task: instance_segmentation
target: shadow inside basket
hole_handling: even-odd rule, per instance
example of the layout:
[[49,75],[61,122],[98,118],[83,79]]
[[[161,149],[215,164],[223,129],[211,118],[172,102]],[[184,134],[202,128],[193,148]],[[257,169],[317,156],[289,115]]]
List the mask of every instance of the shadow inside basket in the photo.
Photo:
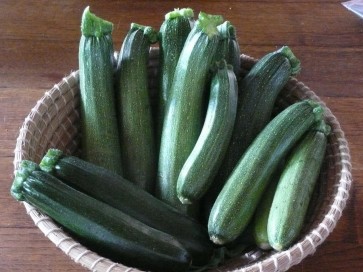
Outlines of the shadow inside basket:
[[[80,136],[79,93],[78,72],[75,71],[58,83],[40,99],[25,121],[18,138],[15,153],[14,166],[17,170],[20,160],[27,159],[39,162],[49,148],[59,148],[66,154],[72,154],[78,156],[80,152]],[[340,153],[338,136],[333,133],[329,137],[325,160],[317,183],[315,188],[304,227],[300,237],[302,239],[322,222],[330,207],[332,197],[336,192],[340,177],[339,155]],[[292,78],[281,92],[276,103],[275,114],[295,102],[307,98],[317,100],[325,106],[313,92],[300,82]],[[273,256],[278,253],[272,250],[268,251],[261,250],[256,247],[249,247],[241,254],[226,261],[218,270],[246,267]],[[149,86],[152,105],[158,100],[158,77],[158,50],[151,50],[149,66]],[[242,54],[241,59],[242,70],[240,76],[242,76],[252,67],[256,60]],[[291,261],[291,265],[300,262],[305,256],[302,251],[300,259]],[[331,125],[329,119],[326,122]]]

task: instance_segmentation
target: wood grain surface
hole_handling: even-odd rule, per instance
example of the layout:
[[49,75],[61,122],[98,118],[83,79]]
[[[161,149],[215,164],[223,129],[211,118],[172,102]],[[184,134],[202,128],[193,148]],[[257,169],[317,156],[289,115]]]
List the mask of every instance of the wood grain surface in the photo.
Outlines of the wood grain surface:
[[287,1],[216,1],[77,1],[73,0],[49,1],[1,0],[0,5],[0,206],[0,271],[85,271],[82,267],[72,261],[51,243],[35,226],[22,205],[11,198],[9,191],[13,175],[13,152],[20,127],[24,119],[39,98],[65,75],[78,68],[78,47],[80,35],[80,20],[83,9],[89,4],[94,13],[114,23],[115,27],[113,35],[116,50],[118,50],[131,22],[135,22],[159,28],[165,13],[176,7],[192,7],[197,14],[200,10],[222,15],[236,26],[238,38],[242,52],[258,58],[282,45],[289,45],[301,61],[303,70],[297,77],[317,93],[327,104],[339,120],[348,140],[352,157],[354,182],[348,204],[335,230],[313,255],[291,269],[296,272],[335,271],[355,272],[363,270],[363,76],[363,20],[343,7],[340,1]]

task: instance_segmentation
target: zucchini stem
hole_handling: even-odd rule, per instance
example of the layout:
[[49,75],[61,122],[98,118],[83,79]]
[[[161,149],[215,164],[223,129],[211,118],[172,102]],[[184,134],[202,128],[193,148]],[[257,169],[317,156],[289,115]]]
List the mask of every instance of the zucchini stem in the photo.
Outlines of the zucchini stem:
[[192,19],[194,17],[194,13],[193,9],[189,8],[185,8],[179,9],[177,8],[172,11],[171,11],[166,14],[165,15],[165,20],[171,20],[180,17],[184,17],[190,19]]
[[23,182],[29,177],[32,172],[40,168],[39,167],[36,163],[28,160],[22,160],[20,164],[19,169],[16,171],[14,180],[10,190],[11,194],[15,199],[19,201],[23,201],[24,199],[23,192],[22,194],[23,188]]
[[216,15],[208,14],[204,12],[200,12],[198,17],[197,26],[200,30],[206,34],[209,38],[211,38],[216,35],[219,35],[219,30],[218,32],[217,26],[221,24],[223,21],[223,17],[220,15]]
[[320,122],[322,119],[324,114],[324,110],[321,105],[317,102],[312,100],[307,100],[309,104],[310,104],[313,109],[314,116],[315,118],[315,122],[321,123]]
[[331,132],[331,127],[327,124],[326,123],[324,120],[321,120],[321,121],[317,123],[315,127],[314,127],[311,129],[322,133],[326,136],[328,136]]
[[218,28],[219,34],[220,32],[221,39],[236,39],[236,32],[235,27],[229,22],[231,21],[226,21],[222,24],[218,25],[217,30]]
[[46,172],[52,172],[55,167],[60,159],[63,157],[63,153],[61,150],[55,149],[49,149],[46,154],[41,161],[39,165],[42,170]]
[[279,51],[289,60],[291,67],[292,71],[291,74],[294,75],[298,74],[299,73],[301,69],[301,65],[300,61],[294,54],[291,49],[287,46],[283,46],[277,51]]
[[132,23],[130,29],[132,30],[130,31],[142,30],[144,34],[147,38],[149,40],[150,44],[153,44],[157,42],[158,40],[158,33],[155,29],[150,26],[145,26],[140,24],[134,23]]
[[111,33],[113,29],[113,25],[112,23],[101,18],[90,12],[89,6],[85,8],[85,9],[82,16],[81,29],[82,35],[87,36],[93,36],[98,37],[98,38]]

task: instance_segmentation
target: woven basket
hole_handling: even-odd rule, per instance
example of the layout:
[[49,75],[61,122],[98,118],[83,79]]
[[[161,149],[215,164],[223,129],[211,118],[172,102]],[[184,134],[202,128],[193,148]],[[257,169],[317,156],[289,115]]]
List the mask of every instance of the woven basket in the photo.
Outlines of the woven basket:
[[[326,121],[332,128],[332,133],[329,137],[326,157],[315,194],[314,202],[300,240],[289,249],[281,252],[270,251],[264,252],[256,248],[239,257],[230,260],[223,267],[218,267],[218,271],[266,271],[286,271],[292,266],[298,264],[306,257],[314,253],[316,249],[327,237],[331,233],[340,217],[348,199],[352,181],[349,148],[343,132],[337,119],[316,94],[302,83],[292,78],[281,93],[276,104],[277,109],[280,110],[297,101],[308,98],[318,101],[324,108]],[[25,120],[16,143],[14,166],[16,171],[21,160],[27,159],[39,162],[49,148],[58,148],[69,154],[74,154],[78,151],[79,136],[79,81],[78,72],[72,72],[43,96],[37,103]],[[77,263],[93,271],[140,271],[109,260],[89,250],[67,234],[47,216],[43,214],[29,204],[24,202],[25,210],[33,220],[35,224],[44,234],[49,239],[66,254]],[[155,47],[150,51],[149,78],[151,93],[155,98],[157,89],[158,51]],[[257,60],[245,55],[241,55],[241,75],[250,69]]]

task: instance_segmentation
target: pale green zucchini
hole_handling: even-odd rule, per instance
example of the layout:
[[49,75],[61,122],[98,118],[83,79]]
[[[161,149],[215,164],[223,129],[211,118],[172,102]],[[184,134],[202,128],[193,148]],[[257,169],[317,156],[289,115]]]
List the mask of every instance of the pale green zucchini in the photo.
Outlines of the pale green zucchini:
[[82,34],[79,46],[79,65],[80,99],[81,131],[81,140],[82,158],[88,161],[111,170],[122,175],[121,152],[117,124],[116,107],[114,98],[113,73],[113,45],[111,33],[113,28],[113,24],[98,17],[91,13],[88,7],[84,11],[82,18],[81,29]]
[[148,78],[147,67],[149,56],[150,45],[156,42],[158,33],[152,27],[139,25],[132,22],[130,29],[123,42],[117,62],[116,79],[116,87],[117,105],[121,147],[122,151],[122,158],[124,169],[124,177],[149,192],[154,191],[157,166],[155,144],[155,133],[150,104],[150,100],[148,88]]
[[324,158],[327,142],[327,136],[330,132],[330,126],[326,125],[324,121],[320,121],[322,122],[306,134],[296,147],[292,150],[277,186],[268,219],[267,230],[269,242],[274,249],[279,251],[287,248],[298,238],[301,232],[314,188],[317,181]]
[[200,135],[192,151],[181,170],[177,183],[177,193],[178,197],[183,204],[190,204],[202,197],[209,187],[226,151],[233,129],[237,105],[237,90],[238,92],[237,80],[231,66],[223,60],[216,64],[216,72],[212,78],[210,92],[208,107],[204,124]]
[[205,114],[202,109],[204,91],[206,86],[209,70],[218,45],[219,37],[217,26],[220,22],[220,16],[216,22],[215,17],[201,12],[194,27],[199,31],[192,31],[188,37],[179,59],[175,72],[171,90],[171,94],[167,107],[164,121],[160,148],[158,174],[156,193],[159,198],[186,213],[188,209],[193,209],[192,205],[183,205],[177,197],[176,188],[177,181],[180,171],[191,152],[200,134],[203,123],[203,115]]
[[276,169],[280,161],[291,149],[295,145],[305,132],[322,119],[323,109],[318,103],[311,100],[305,100],[291,105],[276,116],[259,134],[244,154],[240,160],[218,196],[212,208],[208,223],[208,230],[211,240],[217,244],[224,244],[233,240],[241,234],[251,219],[272,174]]

